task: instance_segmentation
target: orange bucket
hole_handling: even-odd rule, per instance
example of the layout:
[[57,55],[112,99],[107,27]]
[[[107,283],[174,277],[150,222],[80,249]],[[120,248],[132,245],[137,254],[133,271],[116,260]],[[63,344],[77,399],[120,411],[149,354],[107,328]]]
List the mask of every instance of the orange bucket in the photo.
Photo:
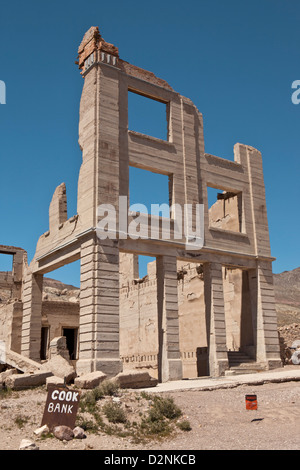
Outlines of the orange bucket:
[[245,396],[246,405],[246,409],[249,410],[257,410],[257,396],[253,394],[250,394]]

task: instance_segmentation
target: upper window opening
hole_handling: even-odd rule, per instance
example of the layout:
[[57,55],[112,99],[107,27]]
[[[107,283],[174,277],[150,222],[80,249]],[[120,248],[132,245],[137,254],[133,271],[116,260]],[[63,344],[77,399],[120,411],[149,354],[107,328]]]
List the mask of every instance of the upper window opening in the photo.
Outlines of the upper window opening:
[[[156,173],[146,170],[130,166],[129,169],[129,193],[130,205],[141,205],[141,209],[145,205],[146,213],[161,217],[170,217],[170,210],[169,206],[170,196],[170,178],[169,176]],[[141,210],[140,212],[145,212]]]
[[164,140],[168,140],[168,106],[164,103],[155,100],[141,95],[134,92],[128,91],[128,126],[129,130],[135,131],[143,134]]
[[139,276],[141,279],[147,275],[148,273],[148,264],[151,262],[156,261],[156,258],[154,257],[140,255],[138,256],[139,270]]
[[0,272],[12,272],[13,268],[13,255],[9,254],[0,253]]
[[217,228],[237,232],[242,232],[242,193],[234,191],[226,191],[210,187],[207,187],[209,216],[209,224],[210,228]]

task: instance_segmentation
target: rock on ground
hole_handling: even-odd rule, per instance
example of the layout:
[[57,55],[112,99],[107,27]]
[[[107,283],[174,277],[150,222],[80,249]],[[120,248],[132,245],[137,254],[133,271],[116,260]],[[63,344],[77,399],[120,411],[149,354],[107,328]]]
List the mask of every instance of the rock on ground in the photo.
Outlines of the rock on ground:
[[74,438],[77,439],[85,439],[86,437],[86,435],[84,431],[81,427],[77,426],[73,429]]
[[61,425],[62,426],[58,426],[54,427],[53,432],[53,434],[57,439],[62,440],[69,441],[73,439],[74,437],[74,433],[72,429],[67,426]]
[[19,450],[39,450],[39,447],[32,441],[28,439],[22,439],[21,444],[20,442]]

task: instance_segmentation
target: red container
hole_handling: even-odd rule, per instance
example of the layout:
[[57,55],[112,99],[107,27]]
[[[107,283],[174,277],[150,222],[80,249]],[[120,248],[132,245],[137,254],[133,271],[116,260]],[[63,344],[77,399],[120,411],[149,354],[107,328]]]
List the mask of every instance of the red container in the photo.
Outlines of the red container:
[[246,405],[246,409],[249,410],[257,410],[257,396],[253,394],[249,395],[251,394],[245,396]]

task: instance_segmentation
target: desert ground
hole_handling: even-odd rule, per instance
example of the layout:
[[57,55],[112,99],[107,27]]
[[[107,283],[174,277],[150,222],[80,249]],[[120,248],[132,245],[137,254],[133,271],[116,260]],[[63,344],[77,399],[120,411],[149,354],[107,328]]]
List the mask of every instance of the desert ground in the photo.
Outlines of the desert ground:
[[[193,390],[165,392],[161,395],[172,397],[175,403],[182,411],[182,419],[190,421],[191,430],[185,431],[177,428],[172,435],[157,440],[154,436],[139,443],[128,437],[119,437],[106,434],[100,430],[91,432],[86,431],[86,438],[62,441],[52,436],[37,438],[33,431],[40,427],[47,395],[46,387],[2,394],[0,401],[0,450],[18,450],[22,439],[30,439],[38,446],[39,450],[112,450],[116,451],[127,450],[168,450],[172,451],[193,450],[300,450],[300,383],[295,381],[281,383],[267,383],[255,386],[243,385],[233,388],[225,388],[207,391]],[[140,391],[120,391],[118,400],[123,408],[128,410]],[[258,405],[257,410],[247,410],[245,404],[245,394],[256,393]],[[286,366],[292,368],[297,366]]]

